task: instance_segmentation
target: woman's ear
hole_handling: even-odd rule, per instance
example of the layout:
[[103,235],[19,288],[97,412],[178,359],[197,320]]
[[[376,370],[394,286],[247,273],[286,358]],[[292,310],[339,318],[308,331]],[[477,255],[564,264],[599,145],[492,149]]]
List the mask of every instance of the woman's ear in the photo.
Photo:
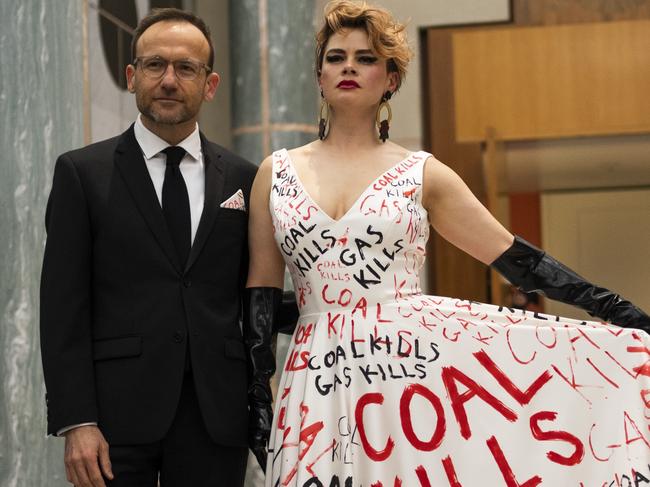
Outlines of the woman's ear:
[[399,87],[399,75],[397,72],[393,71],[388,73],[388,77],[387,90],[394,94],[397,90]]

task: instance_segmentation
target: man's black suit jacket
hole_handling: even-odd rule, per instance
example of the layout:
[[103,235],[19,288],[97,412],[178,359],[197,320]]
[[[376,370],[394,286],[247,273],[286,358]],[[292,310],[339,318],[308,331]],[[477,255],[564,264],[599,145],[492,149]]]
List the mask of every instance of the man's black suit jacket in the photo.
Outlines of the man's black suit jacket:
[[46,216],[47,237],[41,283],[41,347],[47,394],[48,432],[52,435],[65,426],[96,421],[110,444],[138,444],[160,440],[171,424],[180,394],[188,339],[192,374],[206,428],[215,442],[228,446],[246,446],[247,426],[247,380],[245,352],[239,324],[242,291],[247,273],[247,212],[219,207],[221,203],[241,188],[248,208],[250,190],[257,167],[201,137],[205,168],[205,205],[186,266],[181,266],[132,126],[123,135],[61,155],[57,161]]

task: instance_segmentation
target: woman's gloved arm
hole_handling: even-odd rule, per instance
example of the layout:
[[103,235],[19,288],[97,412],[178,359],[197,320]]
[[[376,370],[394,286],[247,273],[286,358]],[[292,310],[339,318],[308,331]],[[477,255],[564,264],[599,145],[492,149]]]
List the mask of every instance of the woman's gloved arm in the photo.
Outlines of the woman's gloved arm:
[[243,333],[245,346],[247,351],[249,384],[248,389],[249,413],[249,447],[257,459],[263,471],[266,467],[267,449],[270,436],[273,415],[272,406],[273,399],[270,384],[270,380],[275,371],[275,358],[272,349],[272,338],[274,325],[282,299],[282,290],[274,287],[253,287],[245,289],[243,320]]
[[639,308],[612,291],[592,284],[543,251],[516,235],[513,244],[490,265],[518,288],[526,292],[534,291],[543,294],[552,299],[581,308],[593,316],[623,327],[638,328],[650,334],[650,317]]

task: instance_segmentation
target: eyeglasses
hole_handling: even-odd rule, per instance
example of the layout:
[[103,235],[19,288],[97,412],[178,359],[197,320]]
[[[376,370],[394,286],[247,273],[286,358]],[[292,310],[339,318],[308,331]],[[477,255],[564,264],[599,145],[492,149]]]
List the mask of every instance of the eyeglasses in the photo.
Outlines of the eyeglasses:
[[182,60],[170,61],[158,56],[140,57],[135,58],[132,64],[137,67],[139,63],[145,77],[152,79],[159,79],[165,74],[170,63],[173,65],[174,72],[177,78],[181,80],[190,81],[195,80],[203,69],[208,73],[211,71],[210,67],[203,63],[191,60]]

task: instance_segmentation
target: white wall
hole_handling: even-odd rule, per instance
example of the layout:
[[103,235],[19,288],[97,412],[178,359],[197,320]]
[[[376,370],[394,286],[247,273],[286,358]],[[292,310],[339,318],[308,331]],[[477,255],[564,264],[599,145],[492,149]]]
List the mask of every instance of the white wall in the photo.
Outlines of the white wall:
[[[646,311],[650,310],[650,293],[647,286],[650,281],[650,196],[650,189],[621,190],[547,193],[542,196],[542,224],[543,246],[550,254],[592,282],[616,291]],[[592,319],[585,313],[567,305],[546,300],[546,313],[585,319]]]

